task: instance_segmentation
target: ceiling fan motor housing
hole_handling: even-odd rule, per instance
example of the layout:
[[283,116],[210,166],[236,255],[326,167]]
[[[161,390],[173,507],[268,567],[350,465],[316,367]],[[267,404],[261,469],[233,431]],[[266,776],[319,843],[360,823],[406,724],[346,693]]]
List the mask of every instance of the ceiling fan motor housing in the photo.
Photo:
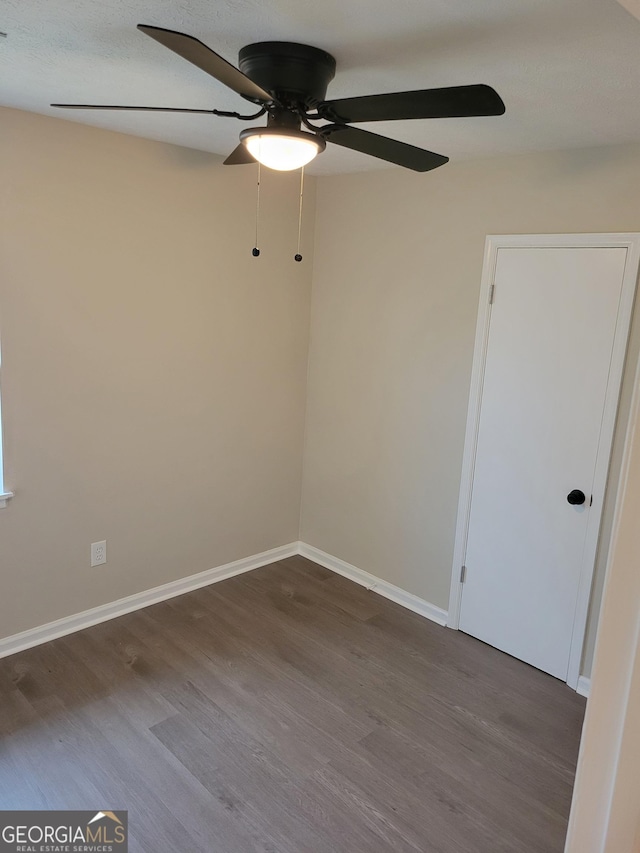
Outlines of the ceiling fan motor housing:
[[241,48],[239,55],[239,67],[242,72],[264,89],[274,95],[283,105],[302,103],[308,108],[312,108],[318,103],[324,101],[328,85],[335,76],[336,61],[329,53],[317,48],[296,43],[271,41],[251,44]]

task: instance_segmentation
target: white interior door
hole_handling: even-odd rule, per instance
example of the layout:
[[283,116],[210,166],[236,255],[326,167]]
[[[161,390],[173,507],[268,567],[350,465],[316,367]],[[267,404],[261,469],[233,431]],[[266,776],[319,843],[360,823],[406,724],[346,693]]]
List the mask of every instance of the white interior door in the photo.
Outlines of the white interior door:
[[[513,248],[498,248],[473,473],[460,616],[460,629],[566,681],[590,513],[601,512],[602,500],[590,507],[624,277],[627,248]],[[584,504],[570,504],[566,497],[575,489],[585,494]]]

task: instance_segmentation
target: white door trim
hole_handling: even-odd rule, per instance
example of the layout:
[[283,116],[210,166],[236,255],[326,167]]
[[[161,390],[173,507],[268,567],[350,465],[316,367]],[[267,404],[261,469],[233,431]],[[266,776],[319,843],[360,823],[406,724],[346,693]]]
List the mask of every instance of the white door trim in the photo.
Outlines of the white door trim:
[[627,254],[603,417],[593,485],[593,512],[589,515],[572,639],[567,683],[576,690],[578,686],[602,508],[610,459],[610,451],[615,427],[621,383],[640,262],[640,233],[598,234],[519,235],[490,235],[486,238],[465,440],[457,519],[447,626],[457,630],[459,626],[462,589],[460,579],[466,553],[481,404],[491,316],[491,289],[494,280],[499,248],[627,248]]

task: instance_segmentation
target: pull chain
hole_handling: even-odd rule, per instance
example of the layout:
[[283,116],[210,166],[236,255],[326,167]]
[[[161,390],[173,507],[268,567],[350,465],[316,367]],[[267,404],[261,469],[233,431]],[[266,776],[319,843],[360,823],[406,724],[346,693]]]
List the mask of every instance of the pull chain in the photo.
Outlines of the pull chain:
[[257,258],[260,254],[260,249],[258,248],[259,240],[259,222],[260,200],[261,169],[261,165],[258,160],[257,186],[256,207],[255,236],[255,245],[252,251],[252,255]]
[[297,252],[294,257],[295,261],[300,263],[302,260],[302,256],[300,252],[301,242],[301,230],[302,222],[303,200],[304,178],[304,165],[301,169],[300,189],[299,206],[298,237],[297,242]]

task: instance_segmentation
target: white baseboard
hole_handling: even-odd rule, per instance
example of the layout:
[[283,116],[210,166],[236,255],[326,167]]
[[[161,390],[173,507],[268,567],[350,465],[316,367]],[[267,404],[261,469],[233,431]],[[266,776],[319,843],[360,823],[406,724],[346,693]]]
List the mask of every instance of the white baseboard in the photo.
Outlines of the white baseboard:
[[123,615],[280,560],[299,554],[441,625],[446,625],[447,612],[426,601],[356,567],[302,542],[295,542],[248,557],[105,604],[5,638],[0,639],[0,658],[5,657]]
[[[395,602],[408,609],[441,625],[446,626],[448,619],[448,612],[412,594],[344,561],[303,542],[298,542],[298,549],[299,554]],[[580,675],[575,692],[585,697],[589,696],[591,684],[591,678]]]
[[[5,638],[0,639],[0,658],[4,657],[126,614],[298,554],[367,588],[444,627],[447,622],[447,611],[342,560],[303,542],[294,542],[144,591],[46,624]],[[576,690],[582,696],[589,697],[591,681],[589,677],[580,676]]]
[[193,575],[81,612],[0,640],[0,659],[18,652],[125,614],[166,600],[297,554],[298,550],[298,543],[294,542]]
[[[92,626],[167,600],[202,587],[239,575],[298,554],[378,594],[440,625],[447,625],[447,611],[368,572],[303,542],[292,542],[258,554],[174,581],[83,611],[0,640],[0,658],[6,657]],[[592,680],[581,674],[575,692],[588,698]]]
[[588,698],[590,694],[591,682],[591,678],[584,676],[579,676],[578,683],[576,688],[576,692],[580,695]]
[[448,615],[446,611],[396,586],[344,561],[305,543],[298,542],[298,553],[312,561],[353,581],[380,595],[393,601],[408,609],[441,625],[446,625]]

